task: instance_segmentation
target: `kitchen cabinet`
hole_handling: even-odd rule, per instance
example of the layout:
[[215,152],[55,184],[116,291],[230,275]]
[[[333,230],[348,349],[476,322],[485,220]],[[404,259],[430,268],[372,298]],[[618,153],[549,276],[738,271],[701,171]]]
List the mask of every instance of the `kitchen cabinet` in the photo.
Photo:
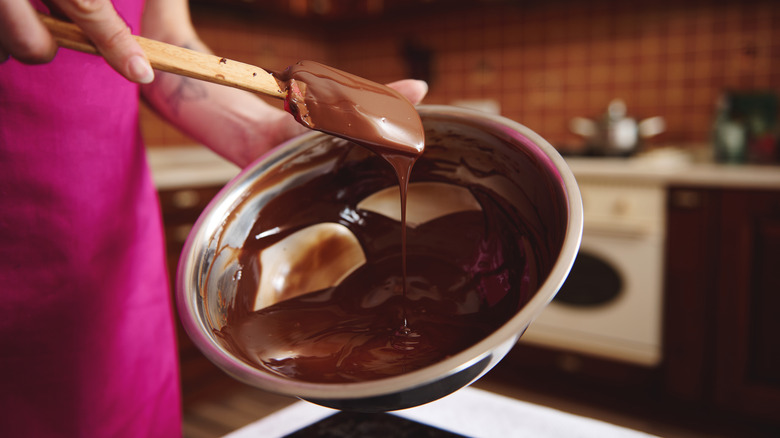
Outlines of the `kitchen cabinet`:
[[[189,232],[203,209],[218,192],[222,186],[211,186],[194,188],[175,188],[160,190],[159,194],[165,230],[167,259],[171,290],[175,291],[175,279],[178,260]],[[183,395],[185,399],[196,396],[211,384],[218,381],[222,374],[219,369],[203,356],[184,331],[177,312],[175,316],[179,349],[180,369]]]
[[780,191],[725,188],[681,187],[670,187],[668,202],[664,374],[665,390],[677,399],[706,405],[722,411],[742,414],[752,418],[777,424],[780,420],[780,320],[780,275]]

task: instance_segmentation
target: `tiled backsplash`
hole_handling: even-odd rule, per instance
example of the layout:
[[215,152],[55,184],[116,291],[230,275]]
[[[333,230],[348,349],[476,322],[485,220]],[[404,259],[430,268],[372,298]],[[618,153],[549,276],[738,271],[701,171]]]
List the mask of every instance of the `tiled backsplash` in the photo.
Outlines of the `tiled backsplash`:
[[[381,83],[410,76],[412,71],[428,75],[431,90],[424,103],[446,104],[465,99],[498,101],[502,115],[523,123],[557,145],[576,144],[581,140],[569,131],[569,121],[575,116],[598,117],[614,97],[624,99],[630,114],[637,117],[664,116],[667,122],[667,131],[655,140],[659,143],[689,144],[709,142],[717,98],[723,90],[771,90],[780,93],[780,1],[587,1],[557,0],[544,5],[523,1],[476,2],[475,7],[433,11],[360,21],[326,23],[305,34],[255,14],[219,14],[193,12],[202,38],[219,55],[270,68],[281,68],[300,59],[315,59]],[[146,110],[143,115],[145,137],[150,145],[187,144],[187,139],[167,128]]]

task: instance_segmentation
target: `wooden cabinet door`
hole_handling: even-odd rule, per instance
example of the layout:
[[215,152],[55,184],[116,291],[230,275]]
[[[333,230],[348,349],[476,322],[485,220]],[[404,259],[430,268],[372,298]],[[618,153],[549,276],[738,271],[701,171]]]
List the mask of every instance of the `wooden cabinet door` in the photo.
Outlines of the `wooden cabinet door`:
[[713,291],[717,284],[716,271],[719,242],[717,238],[720,232],[720,191],[687,187],[671,188],[668,196],[665,280],[663,363],[665,390],[676,399],[692,402],[707,402],[712,396],[712,360],[714,352],[715,303]]
[[721,212],[720,253],[718,266],[717,303],[717,324],[714,368],[715,372],[715,400],[720,406],[776,421],[780,415],[780,192],[725,190],[722,195]]

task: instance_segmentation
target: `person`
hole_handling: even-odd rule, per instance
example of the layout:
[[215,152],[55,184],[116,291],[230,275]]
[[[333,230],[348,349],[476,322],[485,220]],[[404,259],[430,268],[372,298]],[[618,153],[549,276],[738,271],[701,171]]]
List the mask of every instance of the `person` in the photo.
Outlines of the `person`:
[[[192,25],[186,0],[90,0],[53,0],[46,5],[38,0],[1,0],[0,5],[0,289],[0,427],[4,437],[92,436],[99,437],[173,437],[182,435],[177,360],[170,295],[167,284],[162,226],[157,195],[150,176],[139,128],[139,93],[159,113],[189,136],[242,167],[280,143],[304,131],[292,116],[247,92],[152,70],[131,33],[207,52]],[[79,25],[98,47],[102,57],[57,48],[52,38],[35,13],[60,13]],[[417,104],[428,90],[423,82],[406,79],[390,85]]]

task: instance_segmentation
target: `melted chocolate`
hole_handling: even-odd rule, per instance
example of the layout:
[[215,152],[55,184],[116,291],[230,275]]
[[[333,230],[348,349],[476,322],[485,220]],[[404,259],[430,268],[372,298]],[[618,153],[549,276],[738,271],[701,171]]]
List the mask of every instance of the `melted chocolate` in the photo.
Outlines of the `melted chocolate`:
[[[252,365],[288,377],[311,382],[350,382],[383,378],[422,368],[455,354],[476,343],[512,317],[524,300],[525,254],[522,246],[516,242],[514,226],[496,204],[486,201],[486,210],[453,213],[408,230],[408,281],[404,280],[399,269],[400,262],[399,222],[372,212],[357,210],[350,227],[360,239],[365,239],[366,262],[338,285],[282,301],[254,312],[236,312],[228,318],[228,324],[217,333],[230,351]],[[261,239],[250,238],[242,249],[242,265],[257,266],[256,257],[269,243]],[[245,277],[248,294],[254,292],[251,279]],[[308,212],[317,215],[317,206]]]
[[[422,154],[424,147],[424,132],[421,119],[413,105],[397,91],[385,86],[323,64],[311,61],[301,61],[289,67],[281,74],[275,74],[281,89],[286,92],[285,109],[292,114],[298,122],[309,128],[350,140],[382,156],[394,168],[400,188],[401,222],[401,254],[402,290],[406,294],[406,197],[409,178],[416,159]],[[409,332],[405,320],[401,332]]]
[[[367,159],[359,147],[348,147],[305,159],[295,165],[310,167],[308,160],[339,163],[339,171],[322,173],[270,200],[262,209],[237,258],[243,269],[236,297],[226,315],[226,323],[216,334],[228,350],[249,364],[272,373],[299,380],[314,382],[350,382],[383,378],[419,369],[466,349],[508,321],[534,292],[544,272],[537,272],[540,255],[526,251],[533,246],[526,231],[519,228],[520,220],[494,194],[475,189],[471,191],[481,209],[448,214],[408,229],[408,278],[404,279],[402,260],[401,221],[356,207],[363,199],[392,183],[393,175],[381,158]],[[321,223],[337,223],[346,228],[358,239],[366,262],[337,285],[286,299],[255,311],[254,305],[264,267],[259,261],[260,255],[287,236]],[[312,258],[301,266],[321,266],[334,256],[329,247],[306,254]],[[292,283],[312,273],[305,270],[285,274]],[[297,173],[293,166],[284,170]],[[428,163],[422,169],[432,171]]]
[[[228,350],[251,365],[285,377],[312,382],[354,382],[388,377],[423,368],[470,347],[510,319],[535,290],[537,277],[530,269],[526,248],[530,246],[516,224],[521,222],[491,195],[472,191],[482,210],[460,211],[433,219],[412,229],[406,227],[406,195],[413,165],[422,152],[424,134],[419,116],[413,106],[395,91],[329,67],[307,61],[296,64],[277,77],[288,91],[287,108],[305,126],[350,140],[373,151],[391,164],[401,195],[401,221],[356,207],[363,199],[388,186],[385,163],[363,157],[353,161],[349,157],[360,153],[349,147],[291,162],[278,172],[294,172],[295,165],[305,169],[335,157],[339,170],[307,175],[307,180],[266,202],[238,255],[243,274],[237,284],[236,298],[226,313],[224,326],[216,334]],[[339,223],[355,236],[366,259],[335,286],[282,297],[273,305],[254,310],[262,273],[261,253],[298,231],[323,223]],[[311,260],[295,266],[317,266],[325,270],[333,252],[317,245],[334,245],[331,239],[312,243]],[[283,275],[290,281],[313,274],[306,267]],[[279,178],[270,174],[267,185]]]

